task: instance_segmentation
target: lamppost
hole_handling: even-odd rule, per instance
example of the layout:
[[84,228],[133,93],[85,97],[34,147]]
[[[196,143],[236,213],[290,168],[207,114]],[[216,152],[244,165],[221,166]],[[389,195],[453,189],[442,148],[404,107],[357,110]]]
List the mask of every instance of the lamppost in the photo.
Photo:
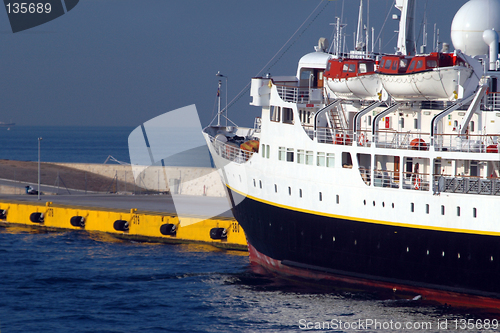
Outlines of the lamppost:
[[40,167],[40,143],[42,139],[42,137],[38,137],[38,200],[40,200]]

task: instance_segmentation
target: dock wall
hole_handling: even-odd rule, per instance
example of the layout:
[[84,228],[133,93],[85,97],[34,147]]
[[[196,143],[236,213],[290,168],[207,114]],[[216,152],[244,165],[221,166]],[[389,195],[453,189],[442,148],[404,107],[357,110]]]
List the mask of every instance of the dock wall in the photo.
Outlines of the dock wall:
[[[153,167],[134,166],[135,172],[130,165],[107,164],[73,163],[51,163],[55,165],[59,165],[104,176],[117,181],[117,192],[131,192],[137,186],[155,191],[169,191],[174,194],[197,195],[202,195],[216,197],[225,197],[225,192],[224,187],[216,170],[211,168],[191,167]],[[134,180],[134,172],[136,175],[140,174],[137,184]]]

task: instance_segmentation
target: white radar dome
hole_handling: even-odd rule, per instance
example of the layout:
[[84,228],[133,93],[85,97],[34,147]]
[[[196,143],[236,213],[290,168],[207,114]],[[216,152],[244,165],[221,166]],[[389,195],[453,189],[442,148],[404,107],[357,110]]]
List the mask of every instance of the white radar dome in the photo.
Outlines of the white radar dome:
[[461,7],[454,17],[451,28],[451,37],[455,49],[458,49],[470,56],[488,54],[488,46],[483,39],[483,31],[492,29],[500,33],[500,0],[470,0]]

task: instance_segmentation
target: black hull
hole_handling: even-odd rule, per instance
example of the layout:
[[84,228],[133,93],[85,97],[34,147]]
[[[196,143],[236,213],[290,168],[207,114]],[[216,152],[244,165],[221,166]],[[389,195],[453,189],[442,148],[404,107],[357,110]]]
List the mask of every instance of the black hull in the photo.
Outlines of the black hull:
[[248,241],[258,252],[287,266],[390,283],[496,298],[500,299],[500,236],[473,234],[402,227],[374,223],[370,223],[317,215],[279,207],[246,197],[228,188],[231,203],[241,202],[232,209],[235,217],[243,228]]

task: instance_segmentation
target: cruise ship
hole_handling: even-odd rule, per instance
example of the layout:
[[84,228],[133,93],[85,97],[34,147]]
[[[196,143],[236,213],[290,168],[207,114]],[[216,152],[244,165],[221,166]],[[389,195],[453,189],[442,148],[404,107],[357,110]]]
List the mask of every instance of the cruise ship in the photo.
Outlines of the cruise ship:
[[411,34],[416,0],[396,0],[396,6],[401,12],[396,54],[373,54],[362,50],[343,54],[337,48],[330,52],[325,38],[299,60],[295,75],[255,77],[251,79],[251,104],[262,109],[252,128],[216,124],[206,127],[203,132],[212,156],[226,187],[234,216],[245,231],[251,261],[274,273],[336,285],[353,285],[390,291],[397,297],[411,297],[453,305],[495,308],[500,306],[500,159],[499,151],[500,135],[499,59],[500,0],[470,0],[456,13],[450,30],[455,51],[451,52],[445,47],[438,51],[417,53]]

